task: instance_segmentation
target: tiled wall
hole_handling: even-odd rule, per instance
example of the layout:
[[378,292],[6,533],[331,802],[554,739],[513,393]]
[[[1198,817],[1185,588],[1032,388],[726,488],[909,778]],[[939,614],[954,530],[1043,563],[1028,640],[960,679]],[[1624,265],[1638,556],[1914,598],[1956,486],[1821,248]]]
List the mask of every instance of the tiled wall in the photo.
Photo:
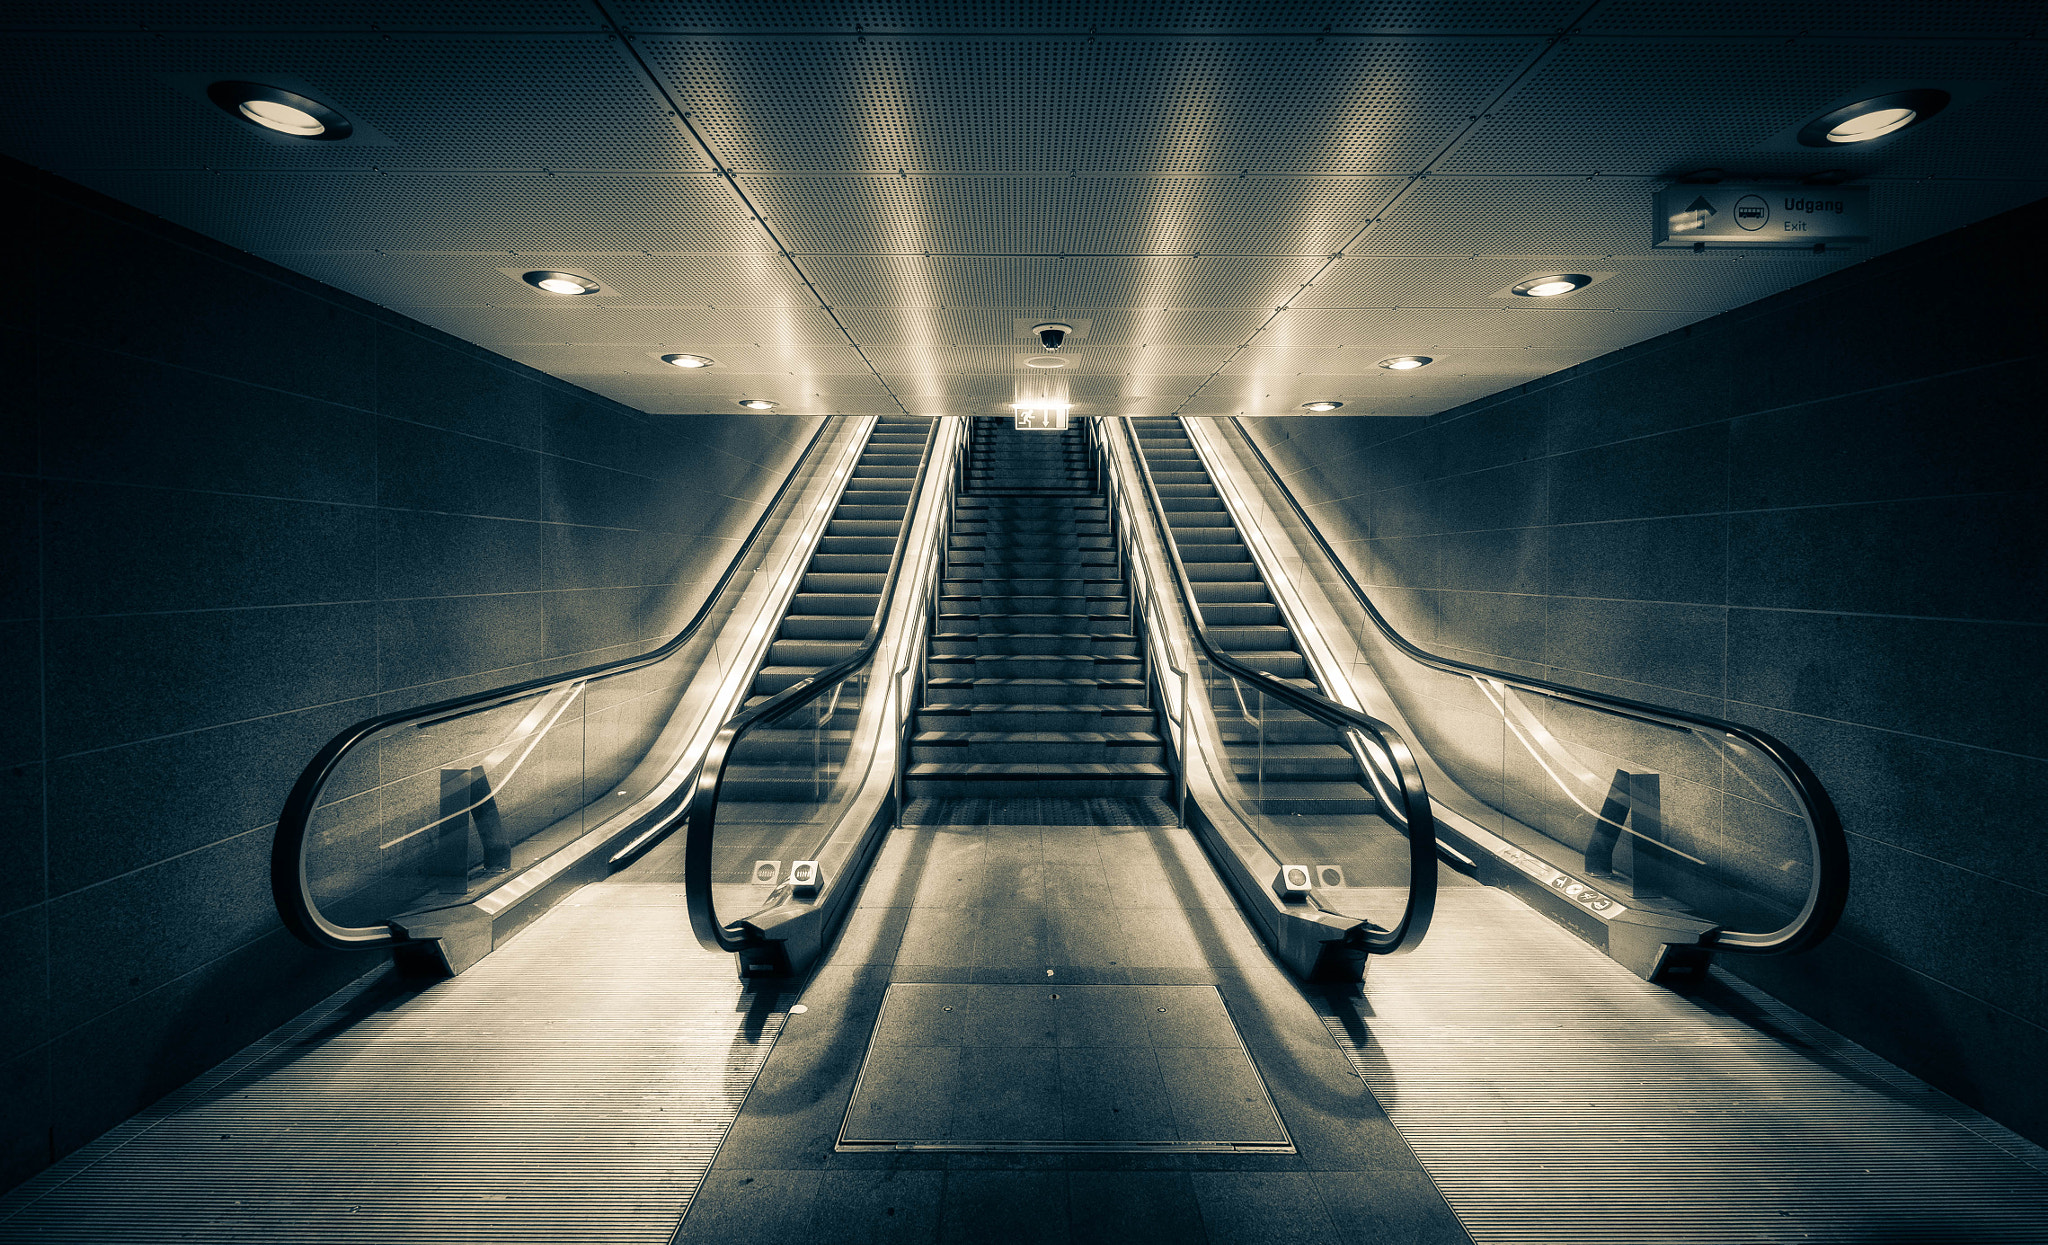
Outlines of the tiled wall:
[[1435,418],[1261,419],[1246,424],[1400,627],[1419,643],[1467,660],[1726,717],[1770,731],[1805,755],[1835,798],[1851,840],[1854,889],[1838,935],[1813,954],[1783,959],[1723,958],[1730,968],[2038,1140],[2048,1140],[2048,864],[2039,817],[2048,764],[2048,400],[2043,397],[2044,204],[2036,204]]
[[270,826],[297,771],[330,734],[365,715],[637,652],[685,621],[813,430],[816,420],[748,416],[648,417],[58,181],[9,165],[0,174],[26,247],[0,342],[10,400],[0,460],[0,1080],[0,1189],[12,1185],[319,998],[374,962],[307,950],[281,929],[268,896]]

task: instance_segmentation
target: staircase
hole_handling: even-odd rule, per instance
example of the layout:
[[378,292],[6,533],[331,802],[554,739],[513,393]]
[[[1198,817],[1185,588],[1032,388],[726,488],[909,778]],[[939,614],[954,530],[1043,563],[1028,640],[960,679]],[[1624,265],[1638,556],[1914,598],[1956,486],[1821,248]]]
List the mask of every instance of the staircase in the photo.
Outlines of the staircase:
[[[1210,640],[1237,660],[1308,690],[1321,691],[1179,418],[1132,419],[1141,450],[1159,492],[1167,523],[1186,569]],[[1357,766],[1337,730],[1246,689],[1242,705],[1233,681],[1225,679],[1210,691],[1228,763],[1250,797],[1243,802],[1254,812],[1299,822],[1303,829],[1320,828],[1324,817],[1350,818],[1378,809],[1373,796],[1360,784]]]
[[1144,665],[1110,531],[1105,499],[1096,491],[1084,429],[1077,425],[1062,433],[1017,431],[1007,420],[976,418],[970,434],[965,491],[958,497],[928,661],[925,704],[917,710],[906,788],[911,799],[1162,799],[1172,785],[1165,750],[1146,691]]
[[[883,418],[877,422],[830,519],[744,703],[749,708],[841,661],[855,651],[874,619],[922,455],[937,423],[929,419]],[[850,691],[830,692],[784,719],[749,732],[726,770],[719,811],[722,821],[771,818],[787,810],[739,807],[749,803],[802,803],[816,800],[829,788],[848,749],[860,701]]]

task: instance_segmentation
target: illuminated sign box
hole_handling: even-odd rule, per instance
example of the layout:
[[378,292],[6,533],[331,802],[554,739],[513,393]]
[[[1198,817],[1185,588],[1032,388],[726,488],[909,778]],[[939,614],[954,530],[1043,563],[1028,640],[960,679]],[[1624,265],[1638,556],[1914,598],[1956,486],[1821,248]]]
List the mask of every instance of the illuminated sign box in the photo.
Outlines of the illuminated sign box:
[[1019,410],[1015,416],[1015,426],[1016,430],[1067,431],[1069,417],[1068,412],[1064,410]]
[[1675,185],[1656,194],[1653,216],[1653,246],[1662,248],[1723,247],[1811,247],[1868,242],[1870,233],[1869,190],[1865,187],[1760,186],[1756,185]]

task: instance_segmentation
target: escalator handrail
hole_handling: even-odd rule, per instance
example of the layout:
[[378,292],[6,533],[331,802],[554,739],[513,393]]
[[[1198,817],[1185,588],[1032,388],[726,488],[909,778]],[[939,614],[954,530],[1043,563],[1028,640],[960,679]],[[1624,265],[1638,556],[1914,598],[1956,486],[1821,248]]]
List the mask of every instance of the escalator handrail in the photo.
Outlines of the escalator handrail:
[[1417,646],[1391,626],[1370,599],[1237,416],[1232,425],[1345,584],[1374,626],[1388,641],[1414,661],[1451,673],[1487,680],[1624,717],[1646,720],[1654,724],[1717,733],[1736,738],[1774,764],[1801,804],[1809,826],[1815,858],[1815,881],[1801,914],[1789,926],[1768,936],[1722,932],[1715,945],[1751,953],[1791,953],[1816,945],[1832,931],[1845,907],[1849,882],[1849,853],[1838,813],[1824,786],[1799,754],[1769,733],[1735,722],[1546,681],[1444,657]]
[[711,872],[717,800],[734,749],[747,732],[786,714],[824,693],[866,663],[883,636],[931,460],[941,438],[942,424],[933,419],[913,482],[873,621],[854,651],[843,659],[730,718],[708,745],[697,774],[688,810],[684,854],[685,898],[690,924],[703,947],[735,953],[759,941],[755,932],[745,926],[729,931],[717,919]]
[[738,569],[748,558],[769,521],[822,442],[832,421],[823,419],[691,620],[673,638],[642,654],[366,718],[341,730],[317,751],[295,781],[278,820],[271,858],[271,884],[274,903],[285,926],[304,942],[317,947],[344,950],[396,945],[406,939],[390,926],[344,927],[327,920],[314,902],[306,872],[305,850],[312,820],[325,787],[344,756],[367,739],[391,727],[411,723],[422,725],[468,715],[568,685],[621,674],[663,661],[691,641],[708,618]]
[[1391,776],[1400,797],[1402,820],[1410,845],[1408,902],[1401,919],[1390,931],[1366,926],[1365,950],[1379,954],[1414,949],[1432,920],[1437,887],[1436,823],[1421,771],[1404,737],[1389,724],[1244,663],[1219,648],[1209,635],[1189,574],[1165,519],[1161,494],[1128,418],[1121,421],[1130,454],[1145,486],[1152,519],[1184,595],[1190,628],[1212,665],[1316,719],[1337,729],[1363,732],[1375,740],[1395,771]]

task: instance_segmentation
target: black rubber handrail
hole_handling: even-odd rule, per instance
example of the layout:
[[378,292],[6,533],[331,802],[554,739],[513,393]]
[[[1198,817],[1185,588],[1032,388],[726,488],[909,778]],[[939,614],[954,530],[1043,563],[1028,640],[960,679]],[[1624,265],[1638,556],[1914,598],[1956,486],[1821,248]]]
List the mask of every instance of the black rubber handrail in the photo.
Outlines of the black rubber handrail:
[[[1192,630],[1212,665],[1339,731],[1356,731],[1372,737],[1395,770],[1389,777],[1399,797],[1403,825],[1410,844],[1410,880],[1407,905],[1400,921],[1389,931],[1366,925],[1365,950],[1380,955],[1414,949],[1427,931],[1433,915],[1437,886],[1437,849],[1434,814],[1421,772],[1402,734],[1384,722],[1246,664],[1216,646],[1210,636],[1187,570],[1164,516],[1164,509],[1153,474],[1128,419],[1122,419],[1126,441],[1146,489],[1152,517],[1186,600]],[[1384,792],[1383,783],[1374,781],[1374,790]]]
[[271,882],[274,903],[285,926],[302,941],[317,947],[342,950],[394,945],[406,940],[389,926],[345,927],[327,920],[313,900],[306,873],[305,847],[311,821],[325,786],[343,757],[366,739],[390,727],[408,723],[422,726],[482,711],[569,684],[624,673],[659,662],[678,651],[695,636],[791,487],[819,447],[831,421],[827,418],[817,429],[692,619],[673,638],[643,654],[363,719],[342,730],[318,750],[293,785],[278,822],[271,859]]
[[705,751],[690,803],[684,850],[685,901],[692,929],[704,949],[737,953],[762,941],[757,930],[741,922],[729,930],[718,921],[711,878],[716,808],[727,765],[738,742],[755,727],[774,720],[811,701],[855,671],[872,655],[885,629],[912,526],[932,456],[940,439],[941,422],[933,419],[914,479],[874,618],[856,649],[838,662],[798,682],[728,720]]
[[1722,931],[1714,945],[1750,953],[1791,953],[1815,946],[1833,930],[1845,907],[1849,886],[1849,855],[1839,815],[1824,786],[1799,754],[1768,733],[1735,722],[1554,683],[1468,663],[1429,652],[1410,642],[1386,621],[1239,419],[1233,416],[1232,425],[1346,585],[1377,630],[1412,660],[1447,672],[1485,679],[1621,716],[1682,729],[1710,731],[1738,739],[1775,764],[1802,805],[1810,828],[1815,859],[1814,881],[1802,912],[1785,928],[1764,935]]

